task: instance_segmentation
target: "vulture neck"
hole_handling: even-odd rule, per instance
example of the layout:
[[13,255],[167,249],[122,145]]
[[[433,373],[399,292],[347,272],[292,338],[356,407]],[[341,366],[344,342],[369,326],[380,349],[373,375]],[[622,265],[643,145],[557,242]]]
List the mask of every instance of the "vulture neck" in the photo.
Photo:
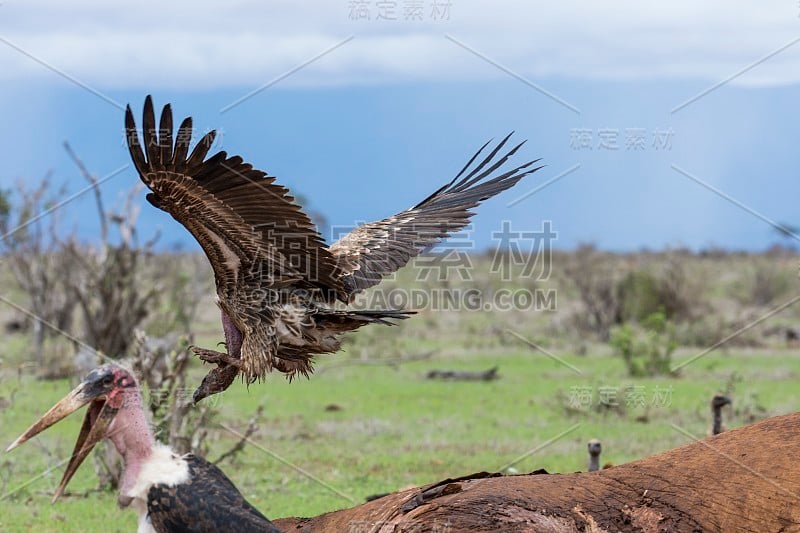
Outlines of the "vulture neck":
[[108,436],[123,459],[124,466],[120,483],[120,494],[126,494],[135,484],[143,465],[151,455],[155,441],[143,409],[141,397],[137,388],[126,390],[123,404],[115,418]]
[[590,472],[599,470],[600,467],[599,462],[599,454],[595,455],[596,454],[590,454],[589,465],[588,471],[590,471]]
[[714,406],[713,411],[713,415],[712,434],[715,435],[722,433],[722,416],[721,412],[722,408],[721,406]]

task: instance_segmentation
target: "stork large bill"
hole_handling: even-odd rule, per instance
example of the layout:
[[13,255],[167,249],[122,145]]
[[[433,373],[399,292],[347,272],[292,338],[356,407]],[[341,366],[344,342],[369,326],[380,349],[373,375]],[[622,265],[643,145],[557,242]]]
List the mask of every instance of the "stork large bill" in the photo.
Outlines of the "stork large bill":
[[89,383],[84,381],[49,410],[9,446],[6,451],[7,453],[42,432],[87,404],[90,404],[83,421],[72,455],[52,501],[55,502],[63,493],[68,483],[82,463],[97,443],[107,436],[109,425],[116,415],[119,409],[109,405],[104,394],[93,393]]

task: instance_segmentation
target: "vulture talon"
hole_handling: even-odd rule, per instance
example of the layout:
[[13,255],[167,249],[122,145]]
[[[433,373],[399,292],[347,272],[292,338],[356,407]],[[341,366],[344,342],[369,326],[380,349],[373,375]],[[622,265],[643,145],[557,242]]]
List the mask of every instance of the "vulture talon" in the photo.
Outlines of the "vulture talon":
[[191,346],[190,349],[204,362],[216,364],[220,366],[233,366],[237,368],[240,368],[242,364],[241,360],[224,353],[213,350],[202,348],[195,346]]

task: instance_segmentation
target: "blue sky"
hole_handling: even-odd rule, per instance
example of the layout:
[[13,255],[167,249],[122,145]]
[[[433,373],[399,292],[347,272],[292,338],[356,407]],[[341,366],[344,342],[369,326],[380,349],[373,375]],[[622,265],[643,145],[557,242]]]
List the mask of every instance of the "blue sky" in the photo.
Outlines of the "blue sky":
[[[521,229],[537,229],[550,219],[563,249],[588,241],[611,251],[680,246],[761,250],[780,240],[769,221],[800,224],[798,167],[800,52],[800,9],[795,2],[684,2],[647,6],[634,2],[589,6],[574,1],[554,5],[519,2],[485,3],[451,0],[446,19],[443,2],[289,2],[175,3],[163,8],[157,2],[113,3],[85,0],[68,3],[10,0],[0,5],[0,159],[0,185],[36,181],[49,172],[72,193],[86,186],[61,147],[66,139],[100,178],[130,163],[122,133],[123,113],[116,105],[131,103],[138,118],[145,95],[152,94],[158,107],[171,101],[176,118],[193,115],[196,131],[220,130],[220,147],[271,173],[304,197],[335,226],[378,219],[408,207],[451,178],[482,143],[515,129],[517,138],[529,140],[515,160],[542,158],[547,167],[479,208],[472,235],[478,248],[488,247],[504,219]],[[166,215],[145,204],[142,191],[141,231],[145,236],[160,228],[164,245],[194,246],[189,235]],[[65,206],[58,219],[89,240],[97,229],[88,195]],[[112,203],[138,181],[132,166],[102,184],[106,198]],[[224,112],[231,103],[268,84],[264,89]],[[521,200],[522,196],[563,175],[548,186]]]

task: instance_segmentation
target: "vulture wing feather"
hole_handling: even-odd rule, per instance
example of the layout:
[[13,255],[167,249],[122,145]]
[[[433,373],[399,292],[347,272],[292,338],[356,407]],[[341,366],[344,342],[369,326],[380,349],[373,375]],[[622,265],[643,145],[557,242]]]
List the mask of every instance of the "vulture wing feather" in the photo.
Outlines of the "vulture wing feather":
[[328,298],[344,298],[343,287],[332,256],[312,222],[296,203],[286,188],[276,183],[274,178],[244,162],[240,156],[229,157],[223,150],[206,159],[215,138],[215,132],[209,132],[200,139],[188,157],[192,123],[188,118],[182,122],[174,140],[172,114],[169,104],[164,107],[157,131],[152,99],[148,96],[145,102],[143,120],[143,134],[144,146],[140,145],[132,112],[129,106],[126,113],[127,139],[133,162],[143,181],[153,192],[147,196],[150,203],[169,213],[189,230],[200,244],[211,262],[217,282],[218,292],[231,295],[271,284],[296,284],[305,288],[320,288]]
[[473,214],[470,210],[483,201],[511,187],[524,177],[542,168],[533,166],[538,160],[528,162],[492,177],[524,143],[520,143],[498,158],[501,151],[510,138],[510,133],[479,163],[472,167],[489,143],[484,144],[453,179],[414,207],[387,218],[359,226],[331,246],[330,250],[337,260],[344,285],[349,297],[360,291],[379,283],[383,277],[401,268],[412,258],[465,227]]

